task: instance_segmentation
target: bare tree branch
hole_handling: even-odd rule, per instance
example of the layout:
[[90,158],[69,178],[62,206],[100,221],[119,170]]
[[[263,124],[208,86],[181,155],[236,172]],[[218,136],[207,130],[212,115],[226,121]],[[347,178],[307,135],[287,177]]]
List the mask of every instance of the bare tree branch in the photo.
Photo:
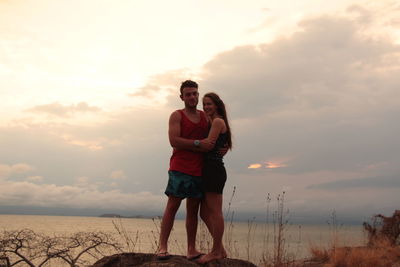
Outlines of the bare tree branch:
[[10,259],[10,265],[15,266],[18,264],[24,263],[31,267],[42,267],[52,261],[62,260],[70,266],[75,267],[82,264],[88,265],[90,263],[83,257],[86,255],[97,259],[104,256],[108,252],[109,254],[111,248],[117,251],[121,251],[120,245],[113,239],[111,235],[103,232],[82,232],[76,233],[71,236],[57,236],[51,237],[39,234],[29,229],[21,229],[23,230],[6,231],[0,232],[0,255],[4,255]]

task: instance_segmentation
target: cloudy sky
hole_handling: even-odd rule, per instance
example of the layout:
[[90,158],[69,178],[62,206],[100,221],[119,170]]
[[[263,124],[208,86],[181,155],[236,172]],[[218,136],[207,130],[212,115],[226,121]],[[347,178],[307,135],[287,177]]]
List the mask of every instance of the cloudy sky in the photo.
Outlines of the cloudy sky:
[[342,220],[361,220],[375,213],[390,214],[400,203],[400,125],[397,118],[400,111],[400,6],[398,1],[319,0],[219,1],[174,0],[168,1],[142,0],[14,0],[0,0],[0,97],[2,104],[0,123],[0,211],[12,212],[18,209],[124,211],[128,214],[143,213],[161,214],[167,198],[163,194],[167,180],[167,172],[171,150],[167,137],[167,121],[171,112],[182,107],[178,92],[180,82],[186,79],[198,80],[201,94],[211,91],[218,92],[227,104],[234,136],[234,148],[225,158],[229,178],[224,192],[228,201],[235,185],[236,191],[232,207],[239,216],[262,216],[266,207],[267,193],[274,198],[285,190],[286,204],[293,219],[326,220],[334,210]]

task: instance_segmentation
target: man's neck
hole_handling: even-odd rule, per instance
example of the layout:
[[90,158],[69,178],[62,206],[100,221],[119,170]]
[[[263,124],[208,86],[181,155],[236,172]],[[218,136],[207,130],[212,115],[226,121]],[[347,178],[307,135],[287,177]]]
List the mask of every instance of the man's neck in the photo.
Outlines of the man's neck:
[[184,109],[187,114],[196,114],[197,112],[197,108],[195,107],[196,108],[185,107]]

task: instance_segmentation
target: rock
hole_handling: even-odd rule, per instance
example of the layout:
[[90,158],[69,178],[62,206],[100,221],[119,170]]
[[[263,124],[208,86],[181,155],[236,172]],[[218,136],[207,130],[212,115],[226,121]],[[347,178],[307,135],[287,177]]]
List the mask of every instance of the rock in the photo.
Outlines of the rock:
[[148,267],[166,267],[195,266],[218,267],[222,267],[226,266],[233,267],[255,267],[257,266],[247,261],[236,259],[225,259],[215,260],[203,265],[198,264],[194,261],[187,260],[185,256],[173,255],[170,259],[166,260],[157,260],[156,254],[136,253],[123,253],[105,257],[101,259],[90,267],[131,267],[135,266]]

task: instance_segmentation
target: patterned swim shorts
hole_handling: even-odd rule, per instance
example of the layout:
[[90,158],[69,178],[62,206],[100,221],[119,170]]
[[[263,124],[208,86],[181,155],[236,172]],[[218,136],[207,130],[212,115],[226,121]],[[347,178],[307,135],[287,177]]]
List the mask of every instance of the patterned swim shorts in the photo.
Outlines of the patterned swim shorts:
[[194,176],[182,173],[178,171],[168,171],[169,177],[168,184],[165,193],[168,196],[172,195],[173,196],[181,198],[202,198],[204,194],[202,190],[202,180],[201,176]]

